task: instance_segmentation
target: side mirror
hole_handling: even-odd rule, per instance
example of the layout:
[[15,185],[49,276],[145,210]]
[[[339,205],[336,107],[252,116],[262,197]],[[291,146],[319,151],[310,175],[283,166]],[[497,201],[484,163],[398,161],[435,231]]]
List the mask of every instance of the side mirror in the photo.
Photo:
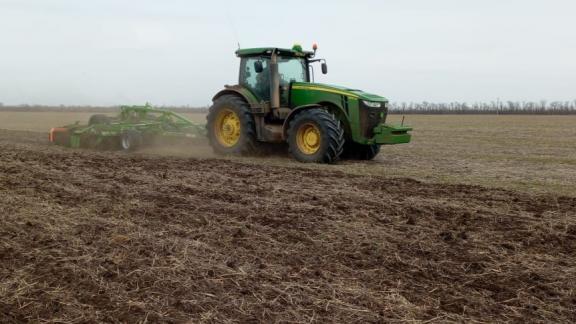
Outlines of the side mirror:
[[255,61],[254,64],[254,68],[256,73],[261,73],[263,70],[263,66],[262,61]]
[[327,74],[328,72],[328,68],[326,63],[325,62],[321,64],[321,69],[323,74]]

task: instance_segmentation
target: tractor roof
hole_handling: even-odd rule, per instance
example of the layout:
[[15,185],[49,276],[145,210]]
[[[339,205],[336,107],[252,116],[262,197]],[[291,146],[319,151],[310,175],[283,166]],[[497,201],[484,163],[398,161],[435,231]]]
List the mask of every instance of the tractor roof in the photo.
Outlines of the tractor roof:
[[266,55],[270,55],[275,48],[278,51],[280,55],[300,57],[309,57],[309,58],[314,56],[314,52],[306,51],[302,51],[300,46],[290,49],[270,47],[254,48],[238,49],[235,54],[239,57],[254,56]]

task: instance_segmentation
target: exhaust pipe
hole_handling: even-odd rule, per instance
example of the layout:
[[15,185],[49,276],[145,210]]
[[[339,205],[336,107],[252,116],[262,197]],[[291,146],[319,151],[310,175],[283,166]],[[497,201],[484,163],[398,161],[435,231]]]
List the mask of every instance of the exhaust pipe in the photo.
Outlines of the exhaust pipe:
[[278,65],[278,58],[277,51],[275,48],[271,56],[271,60],[270,67],[272,76],[271,81],[270,95],[271,101],[271,108],[276,109],[280,108],[280,79]]

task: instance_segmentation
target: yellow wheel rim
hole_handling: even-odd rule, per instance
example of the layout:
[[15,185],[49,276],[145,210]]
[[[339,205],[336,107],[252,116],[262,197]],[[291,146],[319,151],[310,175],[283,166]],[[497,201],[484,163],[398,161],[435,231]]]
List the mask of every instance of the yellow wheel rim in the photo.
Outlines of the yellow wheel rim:
[[298,130],[296,135],[297,145],[300,151],[305,154],[310,155],[314,154],[320,149],[321,139],[321,134],[319,129],[315,124],[308,123],[301,126]]
[[228,147],[232,147],[237,144],[239,140],[241,132],[241,128],[240,119],[238,115],[233,111],[229,109],[224,109],[218,113],[216,120],[214,129],[215,135],[219,143],[223,146]]

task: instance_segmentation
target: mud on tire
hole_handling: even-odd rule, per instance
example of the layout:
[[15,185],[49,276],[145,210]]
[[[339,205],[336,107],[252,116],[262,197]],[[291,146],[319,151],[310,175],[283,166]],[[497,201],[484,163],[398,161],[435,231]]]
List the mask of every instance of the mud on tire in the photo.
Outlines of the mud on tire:
[[[343,151],[344,142],[344,131],[339,120],[331,113],[324,109],[310,109],[298,113],[290,123],[288,130],[288,142],[290,153],[299,161],[304,162],[327,163],[333,163],[338,161]],[[316,126],[320,133],[320,141],[319,146],[316,152],[308,155],[299,148],[298,139],[298,130],[305,125],[312,125]]]
[[[248,104],[244,99],[234,95],[223,95],[214,101],[213,105],[210,108],[207,117],[207,125],[206,125],[209,141],[215,153],[219,154],[244,155],[251,155],[257,153],[258,146],[255,129],[255,123]],[[229,110],[235,113],[239,119],[240,129],[240,135],[235,144],[231,145],[225,145],[218,137],[217,132],[219,131],[217,126],[219,115],[225,110]]]

